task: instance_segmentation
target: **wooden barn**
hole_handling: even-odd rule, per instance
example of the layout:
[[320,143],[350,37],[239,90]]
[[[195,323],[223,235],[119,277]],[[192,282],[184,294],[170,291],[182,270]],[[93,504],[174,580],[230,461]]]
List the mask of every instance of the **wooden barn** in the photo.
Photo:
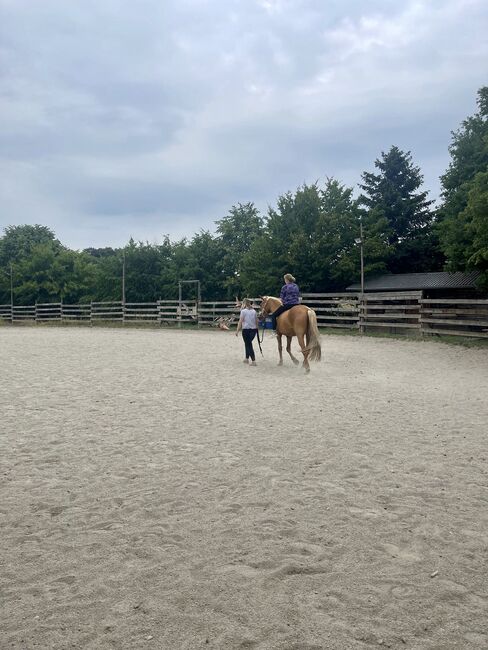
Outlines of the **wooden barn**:
[[[386,274],[365,280],[364,291],[368,293],[373,293],[415,291],[421,291],[424,298],[442,298],[446,297],[457,298],[472,298],[482,295],[477,287],[476,283],[479,277],[479,272],[475,271],[470,273],[454,272],[456,273],[442,272],[414,273],[404,274]],[[347,287],[346,291],[356,293],[361,291],[361,283],[356,283]]]
[[449,335],[488,338],[488,298],[477,286],[479,272],[467,273],[430,272],[423,273],[383,275],[364,281],[364,295],[361,295],[361,285],[358,283],[348,286],[346,292],[358,295],[359,315],[359,326],[362,331],[383,329],[392,333],[432,335]]

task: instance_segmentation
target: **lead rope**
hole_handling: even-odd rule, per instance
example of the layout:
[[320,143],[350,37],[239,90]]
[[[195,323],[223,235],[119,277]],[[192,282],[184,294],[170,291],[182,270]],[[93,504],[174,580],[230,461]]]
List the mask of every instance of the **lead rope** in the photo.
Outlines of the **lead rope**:
[[[262,350],[260,337],[259,332],[259,320],[258,322],[257,335],[257,339],[260,352],[263,357],[264,357],[263,351]],[[264,341],[264,324],[263,327],[263,336],[262,341]]]

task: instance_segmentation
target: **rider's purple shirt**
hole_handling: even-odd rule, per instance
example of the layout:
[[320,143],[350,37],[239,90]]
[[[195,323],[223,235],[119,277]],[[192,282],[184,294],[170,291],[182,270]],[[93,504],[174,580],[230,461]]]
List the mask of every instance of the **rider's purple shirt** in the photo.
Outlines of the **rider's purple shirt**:
[[280,297],[284,305],[290,305],[299,304],[299,296],[300,294],[298,286],[294,283],[288,283],[283,286],[281,290]]

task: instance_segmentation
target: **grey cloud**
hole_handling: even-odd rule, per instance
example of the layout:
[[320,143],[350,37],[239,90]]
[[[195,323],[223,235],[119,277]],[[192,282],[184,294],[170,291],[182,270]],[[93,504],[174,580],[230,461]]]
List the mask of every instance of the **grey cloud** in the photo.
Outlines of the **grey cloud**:
[[447,166],[450,131],[475,109],[475,91],[486,82],[486,31],[488,11],[483,0],[411,1],[406,3],[308,0],[182,0],[129,2],[109,0],[68,3],[61,1],[0,0],[2,72],[0,116],[3,127],[0,137],[2,180],[1,213],[8,222],[43,222],[56,228],[59,236],[72,246],[113,244],[111,237],[153,238],[167,232],[179,237],[209,226],[237,201],[253,200],[263,209],[284,191],[331,174],[352,186],[391,143],[410,150],[424,173],[427,187],[438,195],[438,177]]

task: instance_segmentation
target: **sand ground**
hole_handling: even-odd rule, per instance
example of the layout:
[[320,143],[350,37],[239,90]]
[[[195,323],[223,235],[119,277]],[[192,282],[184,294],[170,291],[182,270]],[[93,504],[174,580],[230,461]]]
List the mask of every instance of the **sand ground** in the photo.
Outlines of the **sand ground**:
[[26,649],[257,649],[284,650],[396,648],[446,650],[488,648],[488,352],[433,343],[335,336],[322,337],[324,360],[307,377],[289,363],[278,369],[275,341],[265,340],[265,358],[256,369],[242,364],[242,342],[227,332],[203,331],[18,328],[0,328],[0,612],[0,648]]

